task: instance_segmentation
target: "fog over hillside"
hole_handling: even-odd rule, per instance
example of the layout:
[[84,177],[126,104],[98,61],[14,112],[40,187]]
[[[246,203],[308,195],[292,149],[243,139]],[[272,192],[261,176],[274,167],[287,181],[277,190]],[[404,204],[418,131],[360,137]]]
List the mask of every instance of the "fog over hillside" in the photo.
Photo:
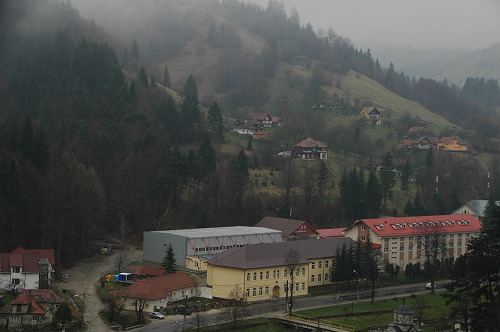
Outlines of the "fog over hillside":
[[[500,1],[494,0],[422,0],[418,1],[406,0],[385,0],[381,1],[361,0],[283,0],[288,12],[295,6],[300,16],[302,25],[310,21],[316,30],[320,28],[325,29],[332,27],[340,35],[351,38],[355,45],[364,49],[371,48],[379,42],[390,42],[394,44],[416,47],[433,48],[452,48],[465,49],[484,48],[500,41],[500,35],[498,31],[500,27]],[[248,0],[267,7],[269,0]]]

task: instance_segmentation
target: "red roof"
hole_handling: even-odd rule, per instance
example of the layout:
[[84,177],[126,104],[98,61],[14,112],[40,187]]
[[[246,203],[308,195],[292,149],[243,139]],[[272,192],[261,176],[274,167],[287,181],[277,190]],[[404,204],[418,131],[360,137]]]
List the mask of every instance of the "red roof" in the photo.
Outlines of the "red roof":
[[460,141],[458,137],[454,136],[452,137],[442,137],[440,140],[441,143],[446,144],[446,145],[450,143],[454,140],[457,140],[460,144]]
[[325,148],[329,146],[325,143],[320,141],[315,141],[310,137],[296,144],[295,147],[300,147],[305,148],[316,147]]
[[178,272],[176,273],[170,274],[152,278],[140,280],[135,282],[124,290],[122,294],[124,297],[151,300],[155,300],[165,298],[169,296],[171,292],[196,286],[199,284],[185,272]]
[[402,140],[402,144],[406,146],[412,145],[413,143],[413,141],[411,140]]
[[53,265],[55,264],[54,251],[53,249],[24,249],[21,247],[19,247],[10,253],[0,253],[0,272],[6,272],[10,271],[10,266],[22,267],[23,272],[32,273],[36,273],[40,272],[39,263],[42,258],[46,258]]
[[33,302],[39,303],[43,303],[58,304],[64,302],[62,298],[61,298],[51,289],[26,289],[21,291],[21,294],[15,299],[11,303],[12,305],[17,304],[29,304]]
[[388,217],[369,219],[359,219],[352,225],[345,229],[346,231],[360,223],[364,223],[366,225],[380,237],[405,236],[412,234],[421,233],[423,229],[431,227],[441,226],[440,232],[445,233],[460,233],[477,232],[481,230],[482,225],[472,214],[461,214],[459,215],[443,215],[427,216],[405,217]]
[[160,276],[165,274],[165,269],[161,268],[157,268],[148,266],[132,265],[128,265],[124,270],[124,272],[130,273],[138,275],[156,276]]
[[344,228],[331,228],[327,229],[318,229],[316,230],[321,238],[336,237],[344,237],[345,235],[343,231],[344,231]]

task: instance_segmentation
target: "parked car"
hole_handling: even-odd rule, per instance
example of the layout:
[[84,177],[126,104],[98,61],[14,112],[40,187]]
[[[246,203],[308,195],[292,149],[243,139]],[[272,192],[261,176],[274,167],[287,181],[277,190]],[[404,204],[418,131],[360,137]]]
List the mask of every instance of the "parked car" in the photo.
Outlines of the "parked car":
[[425,288],[427,290],[431,290],[432,288],[432,284],[430,283],[426,283]]
[[186,308],[185,306],[182,306],[178,308],[178,313],[184,315],[184,314],[187,315],[191,315],[193,311],[193,309],[189,307]]
[[150,318],[157,319],[164,319],[165,317],[164,315],[159,312],[151,312],[149,315]]

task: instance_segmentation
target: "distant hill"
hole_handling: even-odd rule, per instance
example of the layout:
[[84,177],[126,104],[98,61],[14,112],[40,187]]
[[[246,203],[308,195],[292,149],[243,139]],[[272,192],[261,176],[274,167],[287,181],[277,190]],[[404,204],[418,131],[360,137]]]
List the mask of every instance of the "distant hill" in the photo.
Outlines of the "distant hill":
[[476,50],[438,49],[416,49],[409,47],[398,46],[385,44],[381,44],[376,46],[371,50],[374,55],[378,57],[383,66],[388,66],[391,62],[410,76],[431,78],[441,81],[446,78],[449,84],[453,83],[462,87],[467,77],[477,77],[492,78],[500,81],[500,44],[496,44],[486,48]]

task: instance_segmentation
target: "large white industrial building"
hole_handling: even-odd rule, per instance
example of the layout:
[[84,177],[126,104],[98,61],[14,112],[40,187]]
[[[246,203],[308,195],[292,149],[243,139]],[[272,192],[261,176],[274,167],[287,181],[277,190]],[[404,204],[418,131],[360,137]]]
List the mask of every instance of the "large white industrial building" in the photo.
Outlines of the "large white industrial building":
[[161,262],[165,256],[166,249],[170,243],[174,249],[176,261],[179,266],[186,266],[186,256],[203,258],[205,259],[212,258],[230,248],[265,243],[282,242],[282,233],[276,230],[260,227],[238,226],[224,227],[192,229],[157,231],[148,231],[143,233],[143,260],[153,262]]

